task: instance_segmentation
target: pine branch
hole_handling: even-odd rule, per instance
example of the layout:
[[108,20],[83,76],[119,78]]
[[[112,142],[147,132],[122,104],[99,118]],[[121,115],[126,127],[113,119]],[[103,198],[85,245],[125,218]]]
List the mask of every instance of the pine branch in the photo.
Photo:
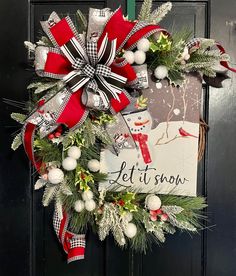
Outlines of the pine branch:
[[12,144],[11,145],[11,149],[15,151],[15,150],[19,148],[19,147],[22,143],[22,137],[20,132],[19,134],[17,134],[13,140]]
[[28,85],[27,89],[34,89],[34,93],[37,94],[44,92],[50,89],[51,90],[53,88],[57,88],[62,84],[61,81],[50,81],[48,82],[34,82],[29,85]]
[[168,13],[172,8],[172,4],[171,2],[167,2],[167,3],[162,4],[160,7],[152,12],[150,17],[149,18],[149,22],[155,24],[159,23]]
[[27,116],[25,114],[17,113],[11,113],[11,118],[19,123],[23,124]]
[[53,47],[53,45],[49,38],[45,36],[42,36],[38,42],[37,40],[36,44],[39,46],[42,46]]
[[44,191],[42,202],[45,207],[49,205],[51,201],[55,198],[57,191],[58,193],[59,187],[60,186],[56,185],[54,186],[46,186],[45,190]]
[[77,28],[79,33],[82,33],[86,31],[87,29],[87,20],[83,13],[82,14],[81,10],[78,9],[76,13],[76,19],[77,17],[76,26]]
[[99,239],[102,241],[107,237],[110,231],[112,232],[115,239],[117,243],[122,247],[125,243],[124,230],[128,222],[124,220],[120,219],[119,212],[116,206],[115,206],[111,203],[109,204],[105,204],[103,208],[103,211],[102,216],[99,222],[98,223],[98,231]]
[[140,12],[138,16],[138,20],[147,21],[149,20],[152,8],[152,0],[144,0],[142,5],[141,8]]
[[37,46],[29,41],[24,41],[24,45],[28,50],[30,52],[35,52],[36,47]]
[[58,214],[59,218],[62,219],[63,217],[63,208],[62,201],[60,196],[60,192],[57,192],[55,196],[55,209]]
[[54,144],[49,140],[47,138],[41,139],[37,138],[39,139],[35,139],[34,143],[34,147],[36,152],[36,156],[40,158],[45,163],[56,161],[61,162],[62,160],[62,151],[61,147],[55,144]]

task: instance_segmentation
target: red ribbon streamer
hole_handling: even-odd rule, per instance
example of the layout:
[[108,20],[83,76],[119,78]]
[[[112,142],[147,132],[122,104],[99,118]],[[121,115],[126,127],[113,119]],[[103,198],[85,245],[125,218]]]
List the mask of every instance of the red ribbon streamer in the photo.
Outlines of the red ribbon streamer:
[[29,159],[32,163],[38,172],[41,173],[42,162],[41,161],[37,161],[35,160],[35,156],[33,148],[34,136],[36,129],[37,126],[33,124],[29,123],[27,123],[24,127],[23,129],[22,138],[24,145],[25,150]]

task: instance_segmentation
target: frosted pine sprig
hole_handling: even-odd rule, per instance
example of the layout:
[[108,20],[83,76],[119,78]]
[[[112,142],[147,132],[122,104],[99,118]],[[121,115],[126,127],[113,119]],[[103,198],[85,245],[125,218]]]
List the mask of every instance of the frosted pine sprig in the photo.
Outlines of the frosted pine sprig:
[[143,5],[142,3],[141,9],[139,14],[138,19],[144,21],[149,21],[150,16],[152,8],[152,0],[144,0]]
[[172,4],[171,2],[167,2],[167,3],[162,4],[160,7],[152,12],[149,18],[149,22],[154,23],[152,24],[156,24],[160,22],[168,13],[172,8]]

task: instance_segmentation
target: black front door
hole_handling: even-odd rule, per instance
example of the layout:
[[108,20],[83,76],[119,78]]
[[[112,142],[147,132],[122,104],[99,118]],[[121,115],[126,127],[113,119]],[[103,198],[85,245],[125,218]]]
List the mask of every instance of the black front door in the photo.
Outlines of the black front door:
[[[113,276],[117,275],[170,276],[236,276],[236,249],[236,221],[236,187],[234,179],[236,148],[234,144],[236,131],[235,122],[236,99],[234,93],[236,89],[235,76],[230,73],[232,79],[224,83],[225,88],[215,89],[203,87],[203,94],[202,115],[210,126],[205,157],[199,165],[198,193],[207,196],[209,206],[207,211],[209,218],[208,227],[214,225],[211,229],[201,231],[199,235],[191,237],[187,234],[178,233],[173,236],[168,237],[166,243],[160,247],[156,246],[146,255],[136,254],[128,250],[122,251],[109,239],[102,243],[92,233],[88,233],[85,260],[80,261],[67,265],[64,254],[57,241],[52,226],[52,208],[44,209],[41,205],[41,193],[33,191],[34,178],[28,162],[23,150],[12,152],[10,146],[12,134],[20,128],[8,117],[11,111],[17,112],[16,107],[7,106],[1,100],[0,117],[0,181],[0,210],[1,214],[0,241],[0,275],[29,276],[47,276],[104,275]],[[114,9],[121,3],[125,12],[127,3],[111,1],[58,1],[41,0],[23,1],[10,0],[0,4],[0,31],[1,39],[0,70],[1,97],[11,99],[15,101],[23,101],[28,99],[26,88],[32,75],[32,69],[28,64],[30,58],[23,46],[23,40],[35,41],[39,36],[39,21],[46,17],[54,10],[62,15],[69,14],[73,17],[78,7],[86,13],[89,6],[100,8],[108,6]],[[173,10],[161,24],[171,32],[184,26],[190,27],[196,37],[212,37],[223,43],[231,56],[236,58],[234,50],[236,43],[235,16],[236,4],[234,0],[224,1],[220,0],[196,1],[173,1]],[[142,1],[136,1],[136,12],[140,9]],[[159,5],[163,1],[154,1],[154,6]]]

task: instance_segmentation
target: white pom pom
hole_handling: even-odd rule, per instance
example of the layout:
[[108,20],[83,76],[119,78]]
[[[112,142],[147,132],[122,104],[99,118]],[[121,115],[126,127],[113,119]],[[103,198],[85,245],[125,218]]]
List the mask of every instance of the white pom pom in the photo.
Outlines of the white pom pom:
[[125,51],[124,55],[123,56],[127,61],[129,64],[133,64],[134,62],[134,53],[131,51]]
[[188,47],[185,47],[182,54],[184,56],[187,54],[189,54],[189,51]]
[[168,70],[166,66],[162,65],[161,65],[157,67],[156,68],[154,72],[155,77],[158,79],[165,79],[163,78],[167,77],[168,73]]
[[136,225],[132,223],[128,223],[124,231],[125,235],[129,238],[133,238],[137,233],[137,229]]
[[88,169],[92,172],[98,172],[100,169],[100,163],[99,161],[95,159],[91,159],[88,163]]
[[62,182],[64,178],[64,174],[62,170],[58,168],[54,168],[50,170],[49,169],[48,177],[48,181],[53,184],[57,184]]
[[91,200],[93,197],[93,192],[90,190],[86,190],[88,191],[85,191],[82,193],[82,197],[84,201]]
[[149,40],[147,38],[143,38],[139,40],[137,44],[138,51],[139,50],[146,52],[149,50],[150,44]]
[[69,157],[71,157],[75,159],[79,159],[81,155],[81,151],[79,147],[75,146],[71,146],[73,147],[70,147],[67,153]]
[[62,162],[62,166],[65,170],[70,171],[75,169],[77,165],[77,161],[73,158],[72,157],[69,157],[65,158]]
[[161,201],[159,197],[153,194],[152,195],[148,195],[145,200],[146,207],[150,210],[156,210],[160,208],[161,206]]
[[185,54],[184,56],[184,60],[186,60],[186,61],[190,59],[190,55],[189,54]]
[[133,217],[132,213],[130,212],[126,212],[123,216],[126,221],[128,222],[132,221]]
[[144,63],[146,59],[146,55],[145,52],[138,50],[134,53],[134,60],[136,64],[140,64],[140,65]]
[[92,199],[85,201],[85,209],[90,212],[91,211],[92,211],[96,208],[96,204],[94,200]]
[[81,200],[77,200],[74,205],[74,207],[75,211],[80,212],[84,209],[85,206],[83,205],[85,205],[83,201]]

